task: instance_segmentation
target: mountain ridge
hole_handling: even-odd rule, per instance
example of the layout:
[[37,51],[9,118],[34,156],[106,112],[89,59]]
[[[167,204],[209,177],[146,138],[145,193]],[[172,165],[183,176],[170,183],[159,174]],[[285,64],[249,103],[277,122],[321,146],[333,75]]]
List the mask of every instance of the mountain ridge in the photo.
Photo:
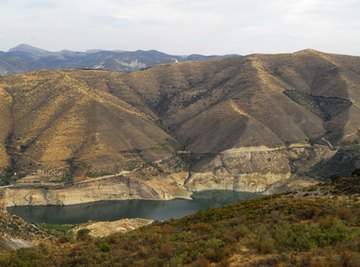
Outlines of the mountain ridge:
[[83,52],[66,50],[57,51],[53,52],[42,49],[26,44],[20,44],[6,52],[0,52],[0,75],[7,75],[43,69],[64,69],[71,68],[94,69],[100,69],[116,71],[123,71],[127,72],[137,70],[148,68],[158,64],[193,60],[202,61],[221,56],[190,55],[186,56],[171,55],[155,50],[143,50],[129,51],[113,50],[115,51],[94,49]]
[[[39,71],[0,78],[0,85],[4,110],[0,119],[5,127],[1,132],[1,164],[3,171],[13,163],[12,170],[19,174],[18,183],[61,183],[71,178],[74,183],[93,177],[122,173],[131,179],[145,181],[147,187],[165,189],[167,199],[185,192],[212,189],[242,190],[260,192],[272,190],[272,185],[285,183],[295,177],[325,179],[334,173],[350,174],[360,163],[360,159],[355,146],[359,143],[360,115],[359,100],[360,58],[306,51],[301,53],[270,55],[255,55],[213,59],[202,62],[191,61],[174,64],[161,64],[145,70],[127,73],[98,70],[67,70]],[[325,167],[328,161],[337,163],[326,172],[315,170]]]

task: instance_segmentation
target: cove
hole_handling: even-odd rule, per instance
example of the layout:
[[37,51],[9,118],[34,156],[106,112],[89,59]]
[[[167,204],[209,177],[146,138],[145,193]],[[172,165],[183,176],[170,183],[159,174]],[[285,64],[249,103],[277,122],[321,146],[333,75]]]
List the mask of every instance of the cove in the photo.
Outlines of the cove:
[[239,192],[215,190],[211,191],[196,192],[192,195],[192,199],[176,199],[167,201],[149,200],[134,200],[112,201],[103,201],[91,203],[65,206],[20,206],[8,208],[8,212],[16,215],[31,223],[68,224],[76,224],[85,223],[89,221],[113,221],[126,218],[142,218],[162,221],[165,220],[180,218],[198,211],[221,206],[263,196],[259,193]]

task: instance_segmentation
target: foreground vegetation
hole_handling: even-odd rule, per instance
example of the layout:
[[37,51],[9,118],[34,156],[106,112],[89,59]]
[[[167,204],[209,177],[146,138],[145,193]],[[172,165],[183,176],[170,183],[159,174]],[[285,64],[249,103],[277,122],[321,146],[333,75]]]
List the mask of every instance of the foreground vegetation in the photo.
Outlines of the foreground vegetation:
[[[0,257],[0,266],[180,266],[184,265],[207,266],[214,263],[220,266],[226,266],[232,264],[244,266],[360,266],[360,203],[354,190],[359,184],[359,178],[332,181],[329,186],[316,188],[308,192],[280,195],[254,200],[201,212],[181,219],[164,222],[156,222],[149,226],[124,234],[115,234],[105,238],[91,238],[87,233],[83,233],[76,239],[63,239],[63,243],[58,245],[42,244],[32,249],[22,249]],[[61,229],[66,233],[66,227]]]

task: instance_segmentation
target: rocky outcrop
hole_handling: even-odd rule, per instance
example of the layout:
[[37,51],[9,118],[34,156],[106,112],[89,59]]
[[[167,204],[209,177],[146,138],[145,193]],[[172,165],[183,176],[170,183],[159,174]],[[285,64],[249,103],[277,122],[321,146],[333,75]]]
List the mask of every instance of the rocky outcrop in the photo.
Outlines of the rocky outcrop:
[[86,229],[90,230],[89,234],[94,237],[102,237],[107,236],[114,233],[123,233],[137,229],[137,228],[145,226],[150,224],[154,221],[152,220],[142,219],[138,218],[135,218],[131,219],[125,219],[109,222],[108,221],[104,222],[96,222],[85,224],[80,226],[73,230],[76,234],[80,229]]
[[3,252],[12,251],[17,249],[22,248],[30,247],[41,242],[51,239],[53,236],[44,230],[32,224],[26,222],[18,216],[7,213],[0,210],[0,254]]
[[259,147],[237,148],[227,150],[211,158],[207,158],[203,159],[195,165],[192,172],[186,183],[188,189],[194,191],[199,191],[211,189],[216,189],[255,192],[261,192],[265,191],[271,186],[279,182],[288,180],[296,173],[300,173],[306,176],[311,176],[310,169],[322,160],[330,159],[337,151],[324,146],[312,146],[299,144],[291,147],[270,148],[266,147]]
[[[153,176],[143,171],[137,171],[115,176],[110,175],[87,180],[66,186],[62,185],[39,185],[19,184],[13,187],[3,188],[2,193],[3,197],[0,203],[3,207],[31,205],[66,205],[86,203],[107,200],[147,199],[166,200],[178,197],[188,197],[192,192],[208,190],[227,190],[251,192],[277,192],[278,188],[293,188],[293,182],[309,178],[321,178],[314,172],[319,164],[331,159],[338,153],[337,149],[319,145],[294,144],[288,147],[271,148],[262,146],[258,147],[245,147],[226,150],[218,154],[201,156],[193,155],[186,156],[195,161],[189,173],[183,172],[176,172]],[[145,176],[152,179],[144,180]],[[299,183],[295,182],[297,187]]]
[[4,189],[4,205],[7,207],[13,206],[36,205],[67,205],[85,203],[106,200],[144,199],[170,199],[171,195],[165,190],[159,187],[149,185],[145,182],[132,179],[122,176],[103,179],[95,179],[90,181],[82,182],[67,186],[57,186],[51,187],[23,185]]
[[28,248],[33,246],[33,243],[27,240],[19,239],[14,238],[5,236],[0,236],[0,252],[3,251],[11,251],[16,250],[22,248]]

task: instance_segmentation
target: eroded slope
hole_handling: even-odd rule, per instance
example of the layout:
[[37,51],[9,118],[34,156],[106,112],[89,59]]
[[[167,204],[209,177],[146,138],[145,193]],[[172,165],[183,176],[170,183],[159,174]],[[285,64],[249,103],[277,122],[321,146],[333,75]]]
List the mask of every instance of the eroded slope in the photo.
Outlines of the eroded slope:
[[[68,71],[36,72],[2,78],[0,86],[2,96],[0,164],[10,178],[26,177],[18,182],[67,182],[88,180],[109,175],[125,175],[132,179],[146,181],[148,187],[161,188],[175,195],[184,189],[199,190],[214,188],[255,191],[262,191],[297,174],[304,176],[323,177],[329,174],[320,174],[313,169],[333,157],[344,144],[352,145],[359,141],[360,115],[360,59],[356,57],[326,54],[311,50],[305,50],[292,54],[270,55],[254,55],[213,60],[205,62],[189,62],[157,66],[143,71],[128,73],[115,73],[103,71]],[[360,162],[356,155],[351,168],[346,167],[345,174],[351,173]]]

